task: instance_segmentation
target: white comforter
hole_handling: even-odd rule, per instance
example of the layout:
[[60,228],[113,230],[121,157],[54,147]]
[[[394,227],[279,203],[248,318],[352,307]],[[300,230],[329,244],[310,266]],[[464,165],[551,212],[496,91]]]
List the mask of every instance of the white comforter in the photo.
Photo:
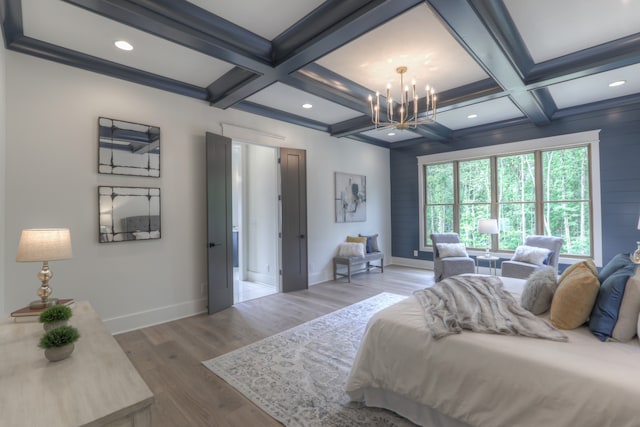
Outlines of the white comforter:
[[[432,408],[449,416],[477,427],[544,427],[635,427],[640,426],[640,345],[636,337],[632,343],[601,342],[584,327],[568,332],[569,342],[557,342],[531,338],[465,332],[435,341],[429,334],[421,307],[413,296],[375,314],[370,321],[347,383],[347,391],[352,400],[365,402],[368,390],[384,389]],[[523,280],[504,280],[505,288],[518,297]]]

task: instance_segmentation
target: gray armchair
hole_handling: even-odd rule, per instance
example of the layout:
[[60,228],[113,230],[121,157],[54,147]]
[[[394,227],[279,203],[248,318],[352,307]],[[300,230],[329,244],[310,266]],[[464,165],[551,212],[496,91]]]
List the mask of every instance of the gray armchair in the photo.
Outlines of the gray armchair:
[[548,249],[552,251],[548,264],[539,265],[510,260],[501,262],[502,276],[515,278],[526,279],[534,272],[544,268],[553,267],[557,272],[560,252],[563,244],[563,239],[559,237],[534,235],[535,236],[528,236],[525,240],[524,245]]
[[469,273],[475,273],[475,264],[472,258],[468,256],[462,257],[453,257],[441,258],[437,246],[438,243],[460,243],[459,237],[457,233],[435,233],[431,235],[434,258],[434,269],[435,281],[438,282],[445,278],[455,275]]

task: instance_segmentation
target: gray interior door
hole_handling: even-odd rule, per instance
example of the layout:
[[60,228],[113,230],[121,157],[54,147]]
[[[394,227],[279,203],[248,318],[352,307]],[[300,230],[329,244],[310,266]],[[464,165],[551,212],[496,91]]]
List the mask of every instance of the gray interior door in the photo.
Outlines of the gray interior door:
[[307,208],[306,179],[306,151],[286,148],[280,148],[280,164],[282,199],[282,292],[289,292],[308,288]]
[[206,132],[206,143],[207,207],[208,259],[208,310],[209,314],[222,310],[233,305],[233,255],[232,232],[232,206],[231,167],[232,139]]

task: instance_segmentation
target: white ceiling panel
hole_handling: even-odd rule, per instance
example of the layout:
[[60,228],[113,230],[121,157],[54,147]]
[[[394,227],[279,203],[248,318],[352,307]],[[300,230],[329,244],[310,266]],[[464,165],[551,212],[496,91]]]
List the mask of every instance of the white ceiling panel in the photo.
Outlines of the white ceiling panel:
[[324,2],[323,0],[253,0],[231,1],[209,0],[188,0],[192,3],[204,9],[252,32],[268,40],[272,40],[281,33],[284,29],[288,28],[307,15]]
[[373,129],[362,133],[364,135],[387,142],[391,143],[403,141],[417,138],[421,138],[419,134],[412,132],[408,130],[400,130],[388,128],[381,128],[377,129]]
[[[248,98],[247,101],[253,102],[262,105],[324,123],[332,124],[360,116],[363,114],[324,99],[281,83],[276,83],[272,85]],[[301,106],[308,103],[313,106],[309,110]]]
[[505,4],[527,46],[534,61],[538,63],[640,32],[640,1],[636,0],[564,0],[538,0],[534,1],[516,0],[505,0]]
[[[231,69],[232,65],[149,34],[102,17],[61,1],[44,1],[28,0],[22,2],[24,32],[27,36],[73,50],[138,69],[202,87],[206,87],[219,77]],[[116,48],[114,42],[123,39],[134,45],[134,50],[126,52]],[[69,25],[60,26],[61,19]]]
[[415,77],[418,88],[424,89],[427,84],[435,87],[438,92],[488,78],[482,69],[464,50],[448,32],[424,3],[401,15],[320,59],[317,63],[373,91],[385,92],[387,83],[392,83],[392,94],[400,91],[400,79],[395,70],[399,66],[407,66],[408,70],[405,76],[405,83],[410,83]]
[[[558,108],[560,109],[633,94],[640,93],[640,64],[636,64],[607,72],[597,74],[583,78],[569,81],[550,86],[549,90]],[[609,87],[609,84],[617,81],[626,81],[625,85]]]
[[[507,97],[503,97],[451,110],[437,114],[437,121],[441,124],[449,128],[454,130],[486,124],[498,121],[507,120],[525,116],[512,101]],[[477,115],[474,117],[468,117],[473,115]]]

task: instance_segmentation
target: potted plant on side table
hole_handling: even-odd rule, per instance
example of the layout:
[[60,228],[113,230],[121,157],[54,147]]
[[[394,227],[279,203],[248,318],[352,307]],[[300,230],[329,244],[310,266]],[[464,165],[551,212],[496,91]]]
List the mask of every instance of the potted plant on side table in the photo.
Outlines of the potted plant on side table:
[[72,316],[72,310],[68,306],[62,305],[55,305],[48,308],[40,313],[39,320],[43,325],[45,332],[60,326],[66,326],[68,321]]
[[39,343],[39,347],[45,349],[45,357],[52,362],[62,360],[70,356],[74,349],[74,343],[80,336],[78,330],[72,326],[60,326],[46,332],[42,337]]

